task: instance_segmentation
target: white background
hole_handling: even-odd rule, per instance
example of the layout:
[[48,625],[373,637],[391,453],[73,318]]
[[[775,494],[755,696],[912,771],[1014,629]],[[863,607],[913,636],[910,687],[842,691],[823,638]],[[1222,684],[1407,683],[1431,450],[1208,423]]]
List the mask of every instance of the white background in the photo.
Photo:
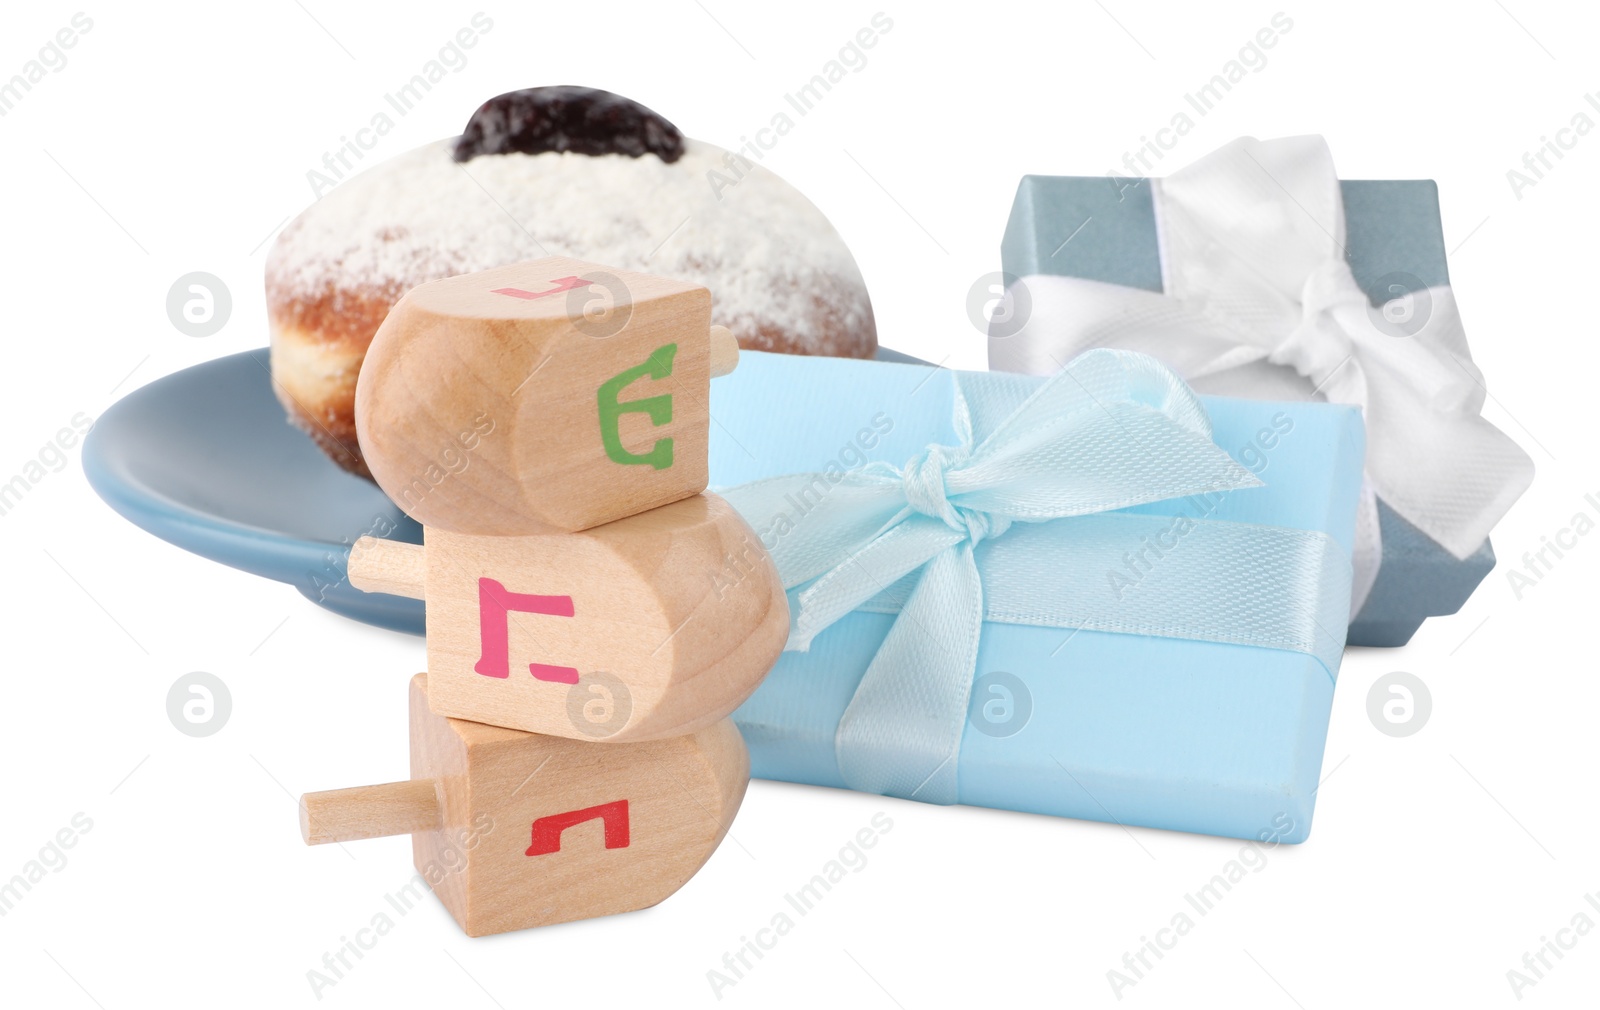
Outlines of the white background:
[[[948,15],[857,2],[736,6],[731,0],[480,5],[267,1],[86,7],[94,28],[1,122],[0,274],[10,317],[0,360],[0,480],[9,479],[79,410],[95,416],[124,392],[188,365],[267,342],[260,278],[269,237],[312,199],[305,175],[481,9],[495,27],[371,155],[378,159],[457,131],[484,98],[531,84],[588,83],[643,100],[694,136],[734,148],[881,9],[894,28],[766,160],[830,215],[868,279],[883,343],[951,366],[983,368],[984,344],[964,314],[968,286],[998,265],[998,243],[1020,174],[1100,174],[1160,127],[1280,9],[1295,27],[1172,153],[1161,174],[1239,135],[1326,134],[1345,178],[1436,178],[1458,299],[1493,397],[1486,413],[1531,453],[1539,478],[1493,536],[1502,564],[1457,616],[1431,620],[1406,650],[1347,653],[1337,694],[1314,833],[1304,846],[1279,848],[1119,1001],[1126,1006],[1508,1006],[1518,1002],[1505,973],[1580,913],[1600,884],[1594,792],[1596,687],[1593,642],[1600,535],[1587,538],[1518,601],[1504,572],[1600,493],[1595,464],[1594,232],[1600,136],[1589,135],[1519,200],[1505,174],[1585,106],[1596,17],[1579,6],[1475,0],[1421,14],[1394,3],[1184,5],[1162,13],[1123,1],[948,6]],[[423,663],[422,642],[324,614],[289,589],[184,554],[114,516],[85,486],[76,452],[1,520],[7,661],[1,732],[0,879],[17,872],[80,811],[94,826],[0,923],[0,1001],[12,1006],[297,1005],[317,1003],[306,976],[412,875],[407,838],[306,849],[291,793],[400,778],[407,768],[405,682]],[[469,941],[433,900],[404,918],[320,1000],[325,1005],[714,1005],[708,974],[880,810],[894,821],[870,858],[720,999],[727,1006],[1115,1005],[1108,975],[1238,851],[1239,842],[755,782],[725,845],[682,891],[654,910],[603,920]],[[180,336],[163,308],[172,280],[195,269],[218,274],[233,291],[233,320],[213,338]],[[167,687],[192,669],[214,672],[232,688],[233,718],[217,736],[192,740],[167,722]],[[1369,686],[1393,669],[1417,673],[1432,690],[1432,720],[1407,739],[1381,735],[1365,713]],[[1571,1007],[1600,990],[1600,936],[1567,934],[1576,943],[1521,1002]],[[8,5],[0,38],[0,78],[16,72],[79,8],[50,2]]]

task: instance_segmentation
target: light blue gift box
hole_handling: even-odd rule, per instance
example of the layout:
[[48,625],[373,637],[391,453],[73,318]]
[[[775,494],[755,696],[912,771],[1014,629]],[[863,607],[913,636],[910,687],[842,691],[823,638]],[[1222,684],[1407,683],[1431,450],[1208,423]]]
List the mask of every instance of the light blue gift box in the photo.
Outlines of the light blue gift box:
[[[1119,183],[1106,177],[1028,176],[1021,179],[1002,243],[1002,270],[1017,276],[1048,275],[1074,277],[1161,292],[1162,270],[1151,186]],[[1449,283],[1437,188],[1430,180],[1341,180],[1345,213],[1347,260],[1359,285],[1377,305],[1397,295],[1389,286],[1398,283],[1408,292]],[[1379,499],[1377,504],[1383,555],[1376,582],[1348,630],[1349,645],[1394,647],[1405,645],[1427,617],[1456,613],[1496,563],[1488,540],[1471,556],[1459,560]]]
[[[1305,840],[1310,828],[1337,671],[1307,653],[1221,643],[985,621],[979,646],[977,686],[962,739],[956,778],[959,802],[979,806],[1253,839]],[[777,476],[879,460],[899,466],[932,443],[957,444],[952,418],[957,373],[930,366],[746,353],[735,372],[712,383],[710,465],[713,490]],[[1354,408],[1203,397],[1218,445],[1264,480],[1263,486],[1225,492],[1209,519],[1322,531],[1349,560],[1363,460],[1364,431]],[[819,635],[806,652],[785,652],[765,682],[734,715],[750,748],[754,776],[844,788],[834,745],[840,719],[895,617],[858,609]],[[961,379],[1021,402],[1044,378],[1002,373],[964,373]],[[1168,500],[1125,510],[1156,515],[1194,514],[1184,500]]]

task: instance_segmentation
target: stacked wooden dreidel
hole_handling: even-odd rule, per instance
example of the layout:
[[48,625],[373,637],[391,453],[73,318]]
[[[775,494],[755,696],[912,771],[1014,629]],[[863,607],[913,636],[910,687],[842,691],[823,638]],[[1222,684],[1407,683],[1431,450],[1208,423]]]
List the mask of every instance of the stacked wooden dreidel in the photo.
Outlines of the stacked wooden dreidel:
[[416,866],[468,934],[481,935],[647,907],[672,894],[705,862],[727,831],[749,781],[749,753],[728,715],[754,690],[781,652],[790,624],[783,587],[757,536],[725,501],[706,492],[709,378],[733,370],[739,351],[729,331],[710,325],[710,293],[691,284],[554,257],[425,284],[405,294],[374,337],[357,385],[356,416],[363,453],[377,483],[425,529],[423,546],[362,538],[350,552],[349,577],[357,588],[424,599],[427,604],[427,672],[411,685],[411,777],[409,781],[305,795],[301,828],[308,844],[411,832]]

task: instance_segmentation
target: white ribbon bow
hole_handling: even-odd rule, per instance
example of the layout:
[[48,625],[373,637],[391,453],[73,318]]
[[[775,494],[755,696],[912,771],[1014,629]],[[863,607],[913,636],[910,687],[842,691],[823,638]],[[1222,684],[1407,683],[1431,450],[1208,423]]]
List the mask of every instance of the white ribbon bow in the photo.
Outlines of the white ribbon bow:
[[1345,221],[1339,185],[1327,145],[1319,135],[1262,142],[1249,137],[1235,141],[1153,186],[1164,279],[1163,294],[1075,278],[1036,275],[1024,277],[1032,313],[1012,336],[990,335],[990,368],[1047,375],[1089,347],[1109,347],[1140,351],[1161,358],[1199,391],[1258,399],[1324,400],[1360,407],[1369,438],[1351,614],[1355,616],[1375,580],[1380,556],[1376,496],[1459,559],[1471,555],[1533,479],[1532,460],[1480,414],[1486,395],[1482,374],[1473,363],[1450,287],[1400,290],[1382,308],[1373,308],[1345,263]]

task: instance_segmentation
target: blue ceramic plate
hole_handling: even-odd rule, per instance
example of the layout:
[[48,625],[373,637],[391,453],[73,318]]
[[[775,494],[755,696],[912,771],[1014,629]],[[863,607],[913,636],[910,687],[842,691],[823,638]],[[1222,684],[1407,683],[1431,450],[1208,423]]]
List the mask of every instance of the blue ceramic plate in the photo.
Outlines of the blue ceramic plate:
[[[164,377],[129,394],[102,414],[83,445],[83,463],[89,483],[112,508],[141,528],[184,549],[235,568],[292,585],[314,603],[358,621],[416,634],[424,632],[424,607],[419,600],[357,591],[347,583],[346,564],[349,545],[364,534],[421,543],[421,527],[401,512],[374,484],[339,469],[303,434],[290,426],[271,388],[268,350],[264,348],[220,358]],[[917,361],[903,354],[879,349],[881,360]]]

